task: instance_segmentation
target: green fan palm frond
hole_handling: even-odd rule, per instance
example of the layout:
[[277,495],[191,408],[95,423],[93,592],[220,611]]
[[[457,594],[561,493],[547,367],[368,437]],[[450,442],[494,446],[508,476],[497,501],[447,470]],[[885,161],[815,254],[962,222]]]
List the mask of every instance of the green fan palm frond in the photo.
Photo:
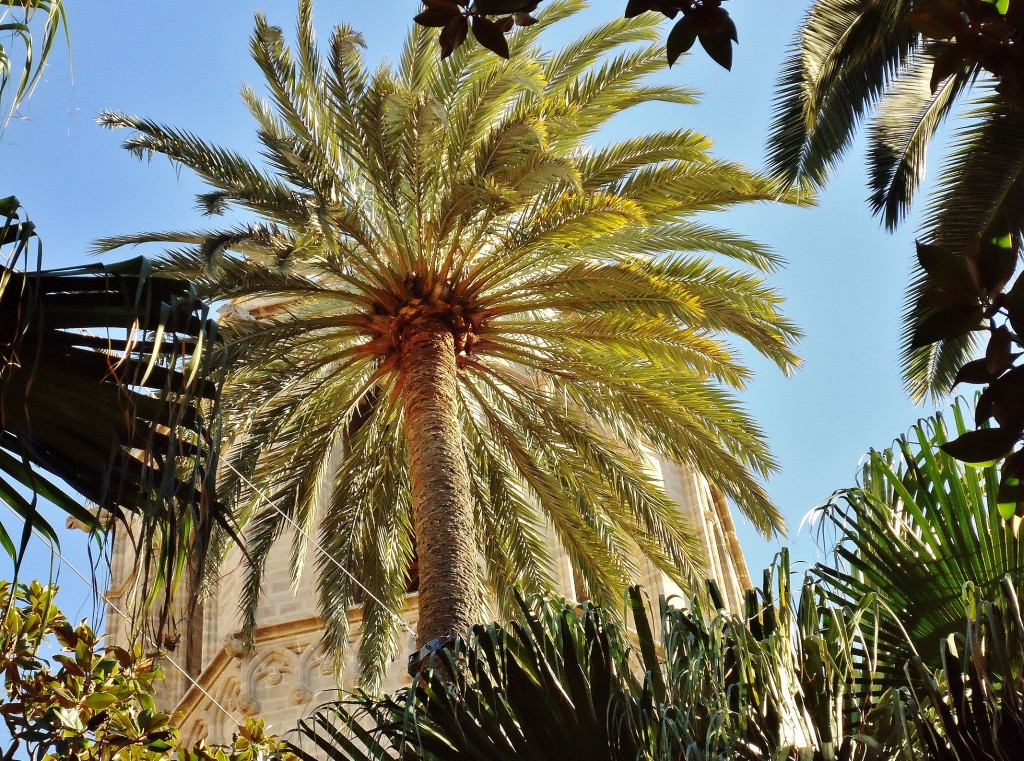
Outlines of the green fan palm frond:
[[[591,605],[547,604],[517,598],[522,624],[477,626],[450,651],[440,653],[416,686],[379,698],[362,693],[324,706],[299,723],[291,748],[300,759],[453,761],[517,759],[570,760],[675,759],[762,761],[793,758],[890,759],[913,757],[911,720],[919,718],[899,691],[876,683],[875,659],[862,648],[875,613],[870,603],[846,607],[832,606],[811,577],[793,589],[788,559],[785,555],[766,575],[763,600],[751,589],[746,617],[704,610],[696,597],[687,610],[661,602],[660,639],[639,588],[630,589],[630,610],[635,631],[626,630],[608,611]],[[455,672],[454,684],[444,677]]]
[[0,274],[3,355],[0,376],[2,427],[0,434],[0,497],[25,523],[19,547],[0,523],[0,544],[19,562],[33,526],[55,541],[55,533],[37,513],[36,497],[43,496],[87,528],[99,531],[107,523],[66,493],[67,486],[100,508],[136,542],[151,585],[162,586],[167,594],[182,572],[186,551],[191,550],[199,573],[210,548],[207,540],[218,530],[233,534],[230,517],[214,493],[218,427],[215,407],[226,361],[216,328],[188,282],[153,270],[145,259],[53,270],[27,267],[35,232],[13,198],[5,201],[7,220],[2,233],[9,257]]
[[871,593],[883,599],[899,622],[899,629],[892,620],[883,623],[879,645],[894,654],[885,659],[899,672],[909,655],[907,638],[931,665],[938,665],[939,643],[962,627],[964,588],[971,584],[983,599],[994,599],[1005,576],[1018,586],[1024,578],[1024,547],[1013,526],[1000,518],[996,503],[1000,472],[995,464],[982,468],[966,465],[942,453],[938,446],[971,428],[965,418],[967,404],[961,403],[952,408],[949,421],[942,414],[920,422],[890,450],[870,452],[858,487],[837,493],[823,509],[824,519],[837,530],[836,564],[818,564],[816,571],[843,601],[856,601]]
[[[645,44],[658,35],[654,19],[620,19],[553,54],[542,51],[537,39],[547,24],[584,7],[574,0],[550,4],[541,22],[512,34],[510,62],[467,44],[440,62],[427,29],[413,28],[397,67],[366,71],[359,36],[345,25],[334,30],[326,57],[318,52],[303,0],[296,47],[259,17],[252,50],[267,81],[267,100],[245,88],[265,160],[263,165],[185,132],[121,114],[104,115],[104,124],[135,130],[125,145],[137,153],[157,152],[193,170],[213,188],[200,203],[214,214],[231,207],[257,212],[258,221],[246,227],[122,236],[99,242],[101,250],[161,241],[174,247],[162,257],[168,269],[195,280],[205,299],[231,301],[221,326],[236,359],[225,393],[229,448],[222,488],[248,529],[251,567],[243,601],[250,633],[266,556],[291,519],[308,529],[334,558],[316,558],[326,643],[338,654],[350,636],[346,607],[364,603],[363,663],[370,682],[397,647],[398,620],[385,609],[400,609],[413,561],[418,569],[420,643],[479,621],[481,587],[507,612],[515,583],[534,594],[552,591],[550,533],[556,535],[594,599],[615,601],[633,577],[636,546],[660,569],[690,590],[703,571],[694,535],[653,474],[652,456],[675,459],[705,474],[767,535],[784,526],[758,479],[775,469],[762,432],[736,398],[751,374],[732,343],[736,338],[790,372],[799,331],[781,313],[782,298],[764,279],[780,262],[766,247],[702,221],[698,215],[742,203],[797,200],[775,180],[710,156],[707,138],[683,129],[591,148],[602,126],[622,110],[651,101],[692,102],[690,90],[645,82],[662,55]],[[300,568],[307,541],[293,543],[293,566]]]

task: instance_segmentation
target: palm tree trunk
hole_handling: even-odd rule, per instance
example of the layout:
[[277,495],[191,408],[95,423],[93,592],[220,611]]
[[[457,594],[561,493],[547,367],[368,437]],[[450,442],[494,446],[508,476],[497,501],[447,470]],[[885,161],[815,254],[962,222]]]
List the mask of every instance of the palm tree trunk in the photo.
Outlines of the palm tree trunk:
[[400,370],[405,432],[408,453],[419,576],[419,601],[418,646],[453,632],[461,634],[476,620],[478,609],[475,529],[468,470],[463,449],[458,410],[456,356],[452,329],[439,320],[427,319],[410,326],[403,340]]

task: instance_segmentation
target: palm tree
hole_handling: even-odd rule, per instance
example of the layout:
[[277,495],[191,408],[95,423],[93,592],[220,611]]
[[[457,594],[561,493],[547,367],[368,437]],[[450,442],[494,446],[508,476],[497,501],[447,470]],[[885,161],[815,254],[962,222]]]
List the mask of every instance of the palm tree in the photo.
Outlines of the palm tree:
[[[960,125],[927,205],[920,233],[929,242],[962,252],[979,234],[995,229],[1024,232],[1024,110],[996,93],[997,81],[975,64],[949,56],[955,43],[925,38],[919,31],[923,16],[941,5],[902,0],[817,0],[808,11],[782,72],[769,146],[770,169],[790,181],[823,186],[851,145],[863,116],[874,111],[868,131],[870,207],[891,230],[905,218],[923,178],[927,148],[941,125],[953,113]],[[915,398],[939,397],[951,388],[956,374],[974,348],[973,339],[958,337],[915,349],[914,330],[930,313],[918,305],[922,295],[936,286],[919,268],[908,291],[904,316],[903,363],[906,386]]]
[[[751,376],[726,339],[738,336],[788,372],[798,331],[779,314],[780,297],[760,276],[779,262],[765,247],[694,219],[698,212],[781,198],[776,182],[708,155],[709,140],[688,130],[667,130],[593,149],[586,144],[616,113],[649,102],[692,103],[693,93],[679,86],[647,84],[644,77],[661,66],[655,22],[644,18],[614,20],[552,54],[535,43],[542,28],[583,8],[581,0],[552,3],[541,22],[513,34],[510,62],[468,44],[440,62],[429,30],[412,29],[397,67],[366,72],[359,35],[344,24],[334,30],[325,60],[314,43],[311,0],[301,0],[296,50],[285,45],[282,32],[258,15],[251,48],[269,86],[270,102],[243,88],[267,165],[142,118],[108,112],[102,123],[136,130],[125,146],[139,156],[161,154],[189,168],[212,187],[198,202],[211,215],[236,207],[256,214],[255,222],[217,230],[143,233],[101,241],[101,250],[151,241],[173,244],[165,266],[196,281],[206,299],[231,302],[221,326],[237,357],[227,389],[230,451],[223,491],[249,523],[245,626],[251,633],[267,552],[289,518],[308,531],[318,524],[321,545],[346,571],[320,558],[318,587],[329,649],[341,653],[349,635],[346,608],[358,599],[364,604],[363,668],[393,657],[398,623],[389,611],[400,608],[414,562],[419,576],[419,643],[463,631],[480,616],[483,585],[505,606],[514,581],[531,593],[551,591],[550,551],[541,537],[548,521],[595,600],[615,600],[631,575],[634,545],[679,583],[689,585],[702,565],[690,530],[650,473],[649,450],[692,465],[725,491],[764,534],[780,530],[784,522],[757,479],[775,468],[761,433],[731,393]],[[301,569],[307,536],[295,532],[293,566]]]

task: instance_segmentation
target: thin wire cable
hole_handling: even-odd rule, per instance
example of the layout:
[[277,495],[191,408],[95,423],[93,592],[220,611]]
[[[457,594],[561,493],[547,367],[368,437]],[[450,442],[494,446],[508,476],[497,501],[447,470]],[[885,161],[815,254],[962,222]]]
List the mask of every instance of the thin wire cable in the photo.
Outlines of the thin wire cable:
[[[82,572],[62,554],[52,541],[33,526],[32,530],[36,537],[45,543],[59,560],[71,570],[99,596],[109,608],[116,612],[135,631],[135,624],[130,617],[111,601],[109,597],[98,589],[91,579]],[[237,718],[224,706],[167,653],[161,653],[163,657],[175,668],[233,723],[237,724]],[[140,628],[138,632],[144,638],[148,640],[153,647],[159,649],[158,645]],[[24,522],[22,516],[15,512],[11,506],[5,504],[16,516]]]
[[224,458],[221,462],[232,471],[271,508],[287,521],[308,540],[329,560],[372,599],[399,622],[407,632],[418,638],[417,630],[400,615],[391,609],[335,558],[312,536],[297,522],[274,503],[268,495],[243,474],[228,460]]

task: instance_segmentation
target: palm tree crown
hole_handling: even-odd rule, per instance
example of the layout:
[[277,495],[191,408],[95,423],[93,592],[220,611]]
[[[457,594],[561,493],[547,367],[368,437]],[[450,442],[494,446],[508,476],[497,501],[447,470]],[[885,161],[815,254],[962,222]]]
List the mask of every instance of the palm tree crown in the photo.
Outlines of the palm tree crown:
[[[690,530],[649,472],[647,447],[697,468],[730,495],[763,533],[780,530],[784,522],[757,480],[775,467],[758,428],[733,397],[750,374],[726,339],[736,335],[789,371],[797,332],[778,310],[781,298],[760,276],[778,263],[766,248],[693,219],[697,212],[780,198],[775,182],[708,156],[709,140],[684,130],[660,132],[594,149],[586,144],[617,112],[651,101],[692,103],[694,93],[676,86],[647,84],[644,77],[662,64],[653,20],[615,20],[553,54],[536,45],[540,29],[583,8],[579,0],[552,3],[541,22],[513,34],[509,62],[471,44],[441,62],[430,30],[412,29],[397,67],[366,70],[359,35],[344,24],[335,29],[325,59],[314,44],[310,0],[302,0],[296,49],[286,47],[281,31],[258,16],[251,48],[269,86],[270,102],[244,88],[268,165],[262,168],[240,155],[143,119],[107,113],[104,123],[136,130],[125,146],[140,155],[163,154],[195,171],[213,188],[198,201],[212,215],[233,205],[256,213],[259,222],[223,230],[149,233],[105,240],[102,249],[147,241],[177,244],[164,258],[168,266],[197,280],[208,299],[233,301],[222,328],[237,356],[227,396],[231,462],[281,510],[270,509],[247,481],[227,472],[224,491],[248,522],[251,566],[243,602],[251,629],[266,555],[288,516],[318,533],[325,548],[374,594],[362,594],[339,568],[320,559],[318,585],[328,647],[340,652],[349,636],[346,606],[363,601],[362,665],[379,664],[395,654],[397,622],[385,608],[399,609],[414,561],[420,578],[420,642],[477,620],[483,590],[507,605],[512,583],[536,593],[550,591],[550,552],[540,533],[547,521],[595,598],[615,601],[632,572],[633,543],[674,579],[688,585],[702,565]],[[297,532],[292,550],[300,569],[307,541]],[[737,260],[743,268],[724,267],[716,258]]]

